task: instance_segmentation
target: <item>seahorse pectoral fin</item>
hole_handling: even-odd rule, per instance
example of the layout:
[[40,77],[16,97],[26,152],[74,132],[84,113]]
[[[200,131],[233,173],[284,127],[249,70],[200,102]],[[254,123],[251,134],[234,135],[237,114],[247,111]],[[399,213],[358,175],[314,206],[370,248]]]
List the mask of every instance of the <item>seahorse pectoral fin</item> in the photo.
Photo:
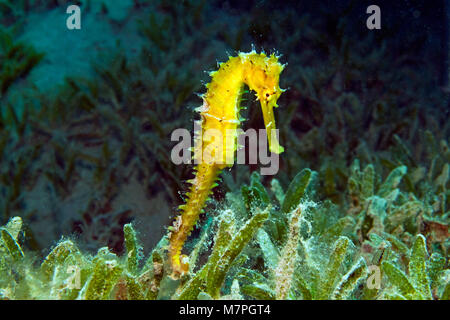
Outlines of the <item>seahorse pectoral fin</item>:
[[278,154],[283,153],[284,149],[279,143],[276,132],[276,128],[275,119],[273,111],[273,108],[277,106],[276,102],[274,99],[270,101],[261,101],[261,105],[264,121],[268,139],[269,149],[270,151]]

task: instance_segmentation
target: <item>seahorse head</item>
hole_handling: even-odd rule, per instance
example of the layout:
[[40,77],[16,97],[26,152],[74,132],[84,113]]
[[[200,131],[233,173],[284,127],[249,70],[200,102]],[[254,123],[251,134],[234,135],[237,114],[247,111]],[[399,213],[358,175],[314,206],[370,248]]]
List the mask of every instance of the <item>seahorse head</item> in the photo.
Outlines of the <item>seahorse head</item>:
[[284,89],[279,88],[279,77],[285,66],[279,63],[278,58],[274,53],[269,56],[263,53],[257,53],[253,51],[249,53],[240,53],[239,57],[245,65],[244,78],[244,82],[248,85],[250,89],[256,92],[257,98],[260,102],[268,138],[269,146],[271,152],[280,153],[284,151],[283,147],[279,145],[278,139],[272,130],[276,130],[273,108],[278,106],[277,101]]

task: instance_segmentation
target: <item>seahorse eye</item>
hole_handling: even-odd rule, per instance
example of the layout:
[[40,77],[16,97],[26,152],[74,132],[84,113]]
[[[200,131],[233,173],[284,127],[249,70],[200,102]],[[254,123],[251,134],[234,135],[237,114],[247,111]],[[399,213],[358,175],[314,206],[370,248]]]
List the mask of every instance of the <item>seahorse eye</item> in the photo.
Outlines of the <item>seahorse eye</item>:
[[266,90],[263,94],[263,96],[267,101],[270,100],[271,96],[272,96],[272,92],[271,92],[268,90]]

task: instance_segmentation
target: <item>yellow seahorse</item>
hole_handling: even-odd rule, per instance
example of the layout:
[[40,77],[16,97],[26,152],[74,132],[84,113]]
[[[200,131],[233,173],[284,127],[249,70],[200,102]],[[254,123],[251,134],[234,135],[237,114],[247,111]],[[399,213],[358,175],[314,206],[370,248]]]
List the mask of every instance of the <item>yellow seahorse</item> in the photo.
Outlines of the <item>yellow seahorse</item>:
[[245,84],[255,92],[261,106],[268,139],[269,148],[271,152],[282,153],[284,149],[280,146],[276,136],[271,134],[276,127],[273,111],[279,97],[284,90],[279,88],[279,76],[285,66],[278,62],[278,57],[274,54],[268,56],[264,53],[257,53],[253,51],[248,53],[240,53],[235,57],[229,57],[228,61],[220,64],[218,70],[210,73],[212,79],[210,83],[206,85],[207,92],[201,96],[203,100],[203,105],[197,109],[201,117],[201,128],[203,133],[196,142],[196,152],[194,157],[202,156],[202,161],[195,167],[195,178],[189,181],[192,184],[190,190],[187,194],[188,198],[185,204],[180,206],[180,214],[176,218],[170,232],[169,256],[172,264],[173,278],[187,273],[189,268],[187,256],[181,254],[183,245],[197,221],[198,217],[214,187],[221,171],[226,167],[232,165],[229,160],[230,154],[234,159],[234,154],[237,148],[236,137],[235,133],[240,123],[239,114],[242,89]]

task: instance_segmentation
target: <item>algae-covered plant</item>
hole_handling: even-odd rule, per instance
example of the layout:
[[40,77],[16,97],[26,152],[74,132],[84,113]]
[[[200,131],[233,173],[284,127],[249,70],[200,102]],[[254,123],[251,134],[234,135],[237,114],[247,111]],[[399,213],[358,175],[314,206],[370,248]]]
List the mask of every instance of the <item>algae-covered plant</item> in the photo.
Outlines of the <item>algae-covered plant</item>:
[[[61,239],[43,261],[37,261],[20,247],[22,220],[18,217],[12,218],[1,230],[1,295],[3,299],[260,299],[450,299],[449,269],[447,264],[448,238],[438,246],[426,242],[426,238],[416,230],[415,235],[406,231],[399,237],[396,226],[415,215],[423,215],[428,203],[414,198],[407,198],[405,192],[397,188],[402,176],[402,166],[397,169],[375,190],[373,184],[377,175],[368,166],[361,180],[349,182],[349,186],[355,186],[365,193],[366,199],[361,212],[347,216],[329,202],[318,204],[313,200],[317,185],[317,173],[308,169],[302,170],[292,181],[285,192],[277,180],[272,179],[272,187],[269,191],[262,185],[258,174],[252,174],[250,185],[243,186],[241,191],[227,194],[228,208],[220,211],[216,216],[205,221],[202,232],[188,258],[190,272],[180,279],[171,278],[171,264],[167,255],[168,238],[164,237],[147,257],[143,256],[139,237],[131,223],[124,226],[125,253],[119,257],[106,247],[100,248],[95,255],[84,253],[72,239]],[[387,229],[379,229],[387,219]]]
[[[0,0],[0,300],[450,300],[450,277],[449,260],[450,184],[448,40],[448,5],[438,0],[427,6],[406,1],[377,1],[382,13],[381,29],[367,29],[367,9],[361,1],[292,2],[272,1],[176,1],[146,0],[20,1]],[[193,134],[193,124],[201,120],[202,129],[252,129],[265,132],[276,127],[280,135],[257,140],[258,150],[246,150],[252,139],[244,140],[243,164],[228,163],[227,155],[236,160],[236,134],[215,145],[211,136],[190,137],[224,161],[189,164],[176,164],[171,157],[175,142],[170,137],[177,128]],[[264,163],[252,162],[253,153],[261,154],[260,142],[280,155],[276,175],[259,175]],[[80,6],[81,30],[68,30],[65,22],[68,4]]]

